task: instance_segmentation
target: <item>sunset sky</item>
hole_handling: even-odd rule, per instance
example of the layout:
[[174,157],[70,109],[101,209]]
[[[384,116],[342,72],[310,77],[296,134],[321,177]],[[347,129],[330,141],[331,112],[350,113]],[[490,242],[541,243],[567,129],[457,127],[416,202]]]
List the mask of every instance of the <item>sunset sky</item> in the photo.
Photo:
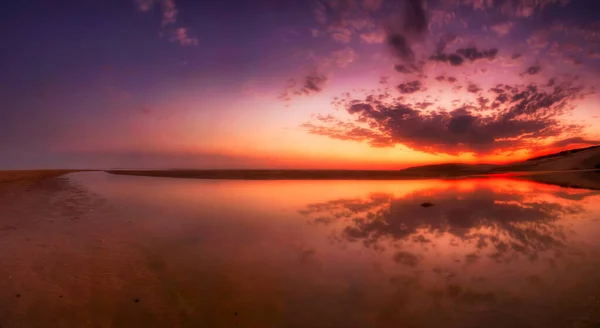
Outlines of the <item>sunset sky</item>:
[[548,152],[600,143],[600,95],[593,90],[600,80],[600,0],[249,0],[227,1],[153,0],[23,0],[7,2],[1,14],[3,48],[0,54],[0,168],[104,168],[108,167],[165,168],[302,168],[391,169],[441,162],[509,162]]

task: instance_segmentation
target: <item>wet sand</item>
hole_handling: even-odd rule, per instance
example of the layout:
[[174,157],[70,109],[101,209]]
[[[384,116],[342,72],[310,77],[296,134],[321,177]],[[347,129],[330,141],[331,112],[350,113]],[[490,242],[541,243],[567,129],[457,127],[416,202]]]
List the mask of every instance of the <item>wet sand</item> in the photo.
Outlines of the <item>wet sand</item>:
[[147,309],[135,303],[135,298],[143,296],[145,288],[136,283],[141,275],[139,260],[123,247],[131,230],[127,222],[106,221],[110,216],[110,206],[101,198],[82,187],[72,184],[63,175],[72,171],[52,171],[2,172],[0,186],[0,253],[0,327],[111,327],[116,325],[122,327],[151,326],[151,315],[142,315]]
[[0,183],[19,183],[28,184],[37,182],[45,179],[50,178],[61,176],[69,173],[78,172],[82,170],[8,170],[4,171],[0,170]]
[[[516,181],[467,180],[463,181],[351,182],[202,181],[132,177],[94,173],[84,186],[71,176],[48,172],[30,173],[0,184],[0,327],[398,327],[403,322],[415,327],[501,327],[595,327],[600,321],[600,282],[597,278],[598,252],[554,223],[564,216],[583,215],[581,205],[593,212],[598,192],[574,191]],[[479,239],[487,232],[478,227],[486,222],[500,233],[491,235],[486,248],[494,256],[502,250],[502,257],[487,258],[485,254],[463,256],[473,244],[464,231],[472,231]],[[426,219],[417,226],[432,227],[449,213],[456,216],[428,234],[419,231],[402,238],[408,230],[395,227]],[[446,224],[458,243],[447,246],[440,237]],[[387,185],[392,191],[412,190],[407,195],[383,197]],[[589,223],[595,212],[588,213],[571,224]],[[344,233],[330,240],[319,229]],[[524,192],[529,197],[560,195],[560,199],[548,198],[521,199]],[[353,199],[364,190],[370,190],[367,199]],[[480,221],[466,213],[478,213],[487,220]],[[435,205],[426,209],[418,205],[427,200]],[[379,224],[361,224],[365,218]],[[434,243],[442,253],[436,258]],[[501,242],[508,231],[513,237]],[[384,248],[377,248],[372,237]],[[455,249],[459,254],[443,253]]]

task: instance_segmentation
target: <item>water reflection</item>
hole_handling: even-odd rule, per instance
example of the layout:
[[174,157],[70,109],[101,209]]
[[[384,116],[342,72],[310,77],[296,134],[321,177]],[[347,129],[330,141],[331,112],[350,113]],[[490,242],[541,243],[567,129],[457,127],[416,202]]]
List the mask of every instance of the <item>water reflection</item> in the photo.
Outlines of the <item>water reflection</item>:
[[[539,253],[558,249],[565,245],[566,235],[563,226],[556,224],[560,218],[584,213],[584,209],[581,205],[565,200],[579,200],[597,193],[572,194],[559,191],[551,198],[540,197],[538,193],[527,193],[496,189],[492,183],[486,182],[468,191],[460,190],[455,186],[450,186],[446,189],[424,189],[399,197],[389,194],[374,193],[365,198],[341,199],[307,205],[300,213],[310,217],[316,223],[327,225],[334,224],[344,226],[337,236],[338,240],[360,241],[367,247],[381,247],[384,242],[392,243],[400,241],[428,245],[443,236],[451,236],[451,246],[474,245],[477,251],[466,258],[470,263],[482,253],[497,260],[505,260],[519,254],[526,256],[531,260],[537,259]],[[435,201],[434,206],[424,207],[419,204]],[[415,260],[400,260],[412,264]],[[397,257],[407,259],[406,255]]]
[[[336,199],[308,204],[298,212],[309,219],[309,223],[327,227],[335,244],[350,245],[362,244],[365,248],[385,254],[397,267],[388,267],[393,294],[388,312],[383,308],[379,318],[383,322],[405,322],[419,326],[495,326],[531,327],[539,325],[552,327],[581,326],[599,322],[598,281],[590,276],[590,271],[597,270],[597,247],[583,241],[582,234],[591,218],[598,217],[598,209],[590,205],[598,201],[598,192],[561,189],[515,181],[475,180],[465,183],[442,183],[400,194],[373,192],[364,197]],[[577,303],[576,308],[581,312],[584,307],[587,314],[581,317],[579,312],[566,315],[573,308],[561,307],[570,302]],[[434,205],[426,207],[420,205],[428,202]],[[520,306],[528,306],[530,310],[522,310]],[[542,316],[533,319],[534,313]],[[538,311],[556,311],[551,313]]]
[[[146,178],[84,173],[70,176],[70,182],[103,199],[103,204],[90,202],[75,190],[38,190],[26,195],[32,205],[13,213],[0,205],[0,217],[11,217],[17,222],[42,217],[53,221],[39,221],[34,228],[16,225],[17,230],[0,231],[3,253],[0,273],[11,278],[0,285],[0,326],[53,326],[51,318],[65,318],[55,326],[139,327],[362,327],[568,327],[600,320],[600,263],[598,235],[600,231],[600,195],[592,191],[564,189],[527,182],[497,179],[441,181],[210,181]],[[76,221],[66,217],[56,202],[83,212]],[[435,205],[427,208],[420,205],[426,201]]]

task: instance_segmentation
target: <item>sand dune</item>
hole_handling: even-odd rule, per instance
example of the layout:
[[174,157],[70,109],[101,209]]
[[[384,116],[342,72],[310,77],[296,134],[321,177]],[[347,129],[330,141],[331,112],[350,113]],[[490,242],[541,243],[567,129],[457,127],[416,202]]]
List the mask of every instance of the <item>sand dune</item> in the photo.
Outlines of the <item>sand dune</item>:
[[580,170],[600,169],[600,146],[592,147],[561,152],[556,154],[548,155],[531,159],[523,162],[500,166],[498,169],[508,171],[557,171]]

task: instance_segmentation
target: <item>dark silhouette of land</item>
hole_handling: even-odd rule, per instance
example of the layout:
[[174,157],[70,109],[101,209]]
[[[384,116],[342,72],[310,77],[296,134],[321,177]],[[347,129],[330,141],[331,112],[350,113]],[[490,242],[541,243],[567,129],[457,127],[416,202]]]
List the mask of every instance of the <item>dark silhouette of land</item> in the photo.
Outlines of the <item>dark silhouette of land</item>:
[[[228,170],[224,169],[214,170],[173,169],[169,170],[145,170],[113,169],[104,171],[111,174],[137,176],[204,179],[263,180],[396,180],[419,179],[434,179],[438,178],[447,179],[473,177],[496,177],[500,175],[569,187],[593,189],[600,189],[600,145],[586,148],[574,149],[532,158],[525,161],[499,165],[493,164],[464,164],[454,163],[420,166],[399,170],[242,170]],[[32,170],[30,171],[0,171],[0,183],[13,182],[30,182],[84,170]]]
[[520,162],[499,165],[491,164],[463,164],[453,163],[413,167],[401,170],[186,170],[107,170],[106,172],[113,174],[158,177],[206,179],[270,180],[394,180],[439,178],[494,177],[501,175],[570,187],[576,187],[594,189],[600,189],[600,146],[574,149],[537,157]]
[[29,183],[39,181],[50,178],[61,176],[69,173],[85,171],[86,170],[6,170],[4,171],[0,171],[0,183]]

